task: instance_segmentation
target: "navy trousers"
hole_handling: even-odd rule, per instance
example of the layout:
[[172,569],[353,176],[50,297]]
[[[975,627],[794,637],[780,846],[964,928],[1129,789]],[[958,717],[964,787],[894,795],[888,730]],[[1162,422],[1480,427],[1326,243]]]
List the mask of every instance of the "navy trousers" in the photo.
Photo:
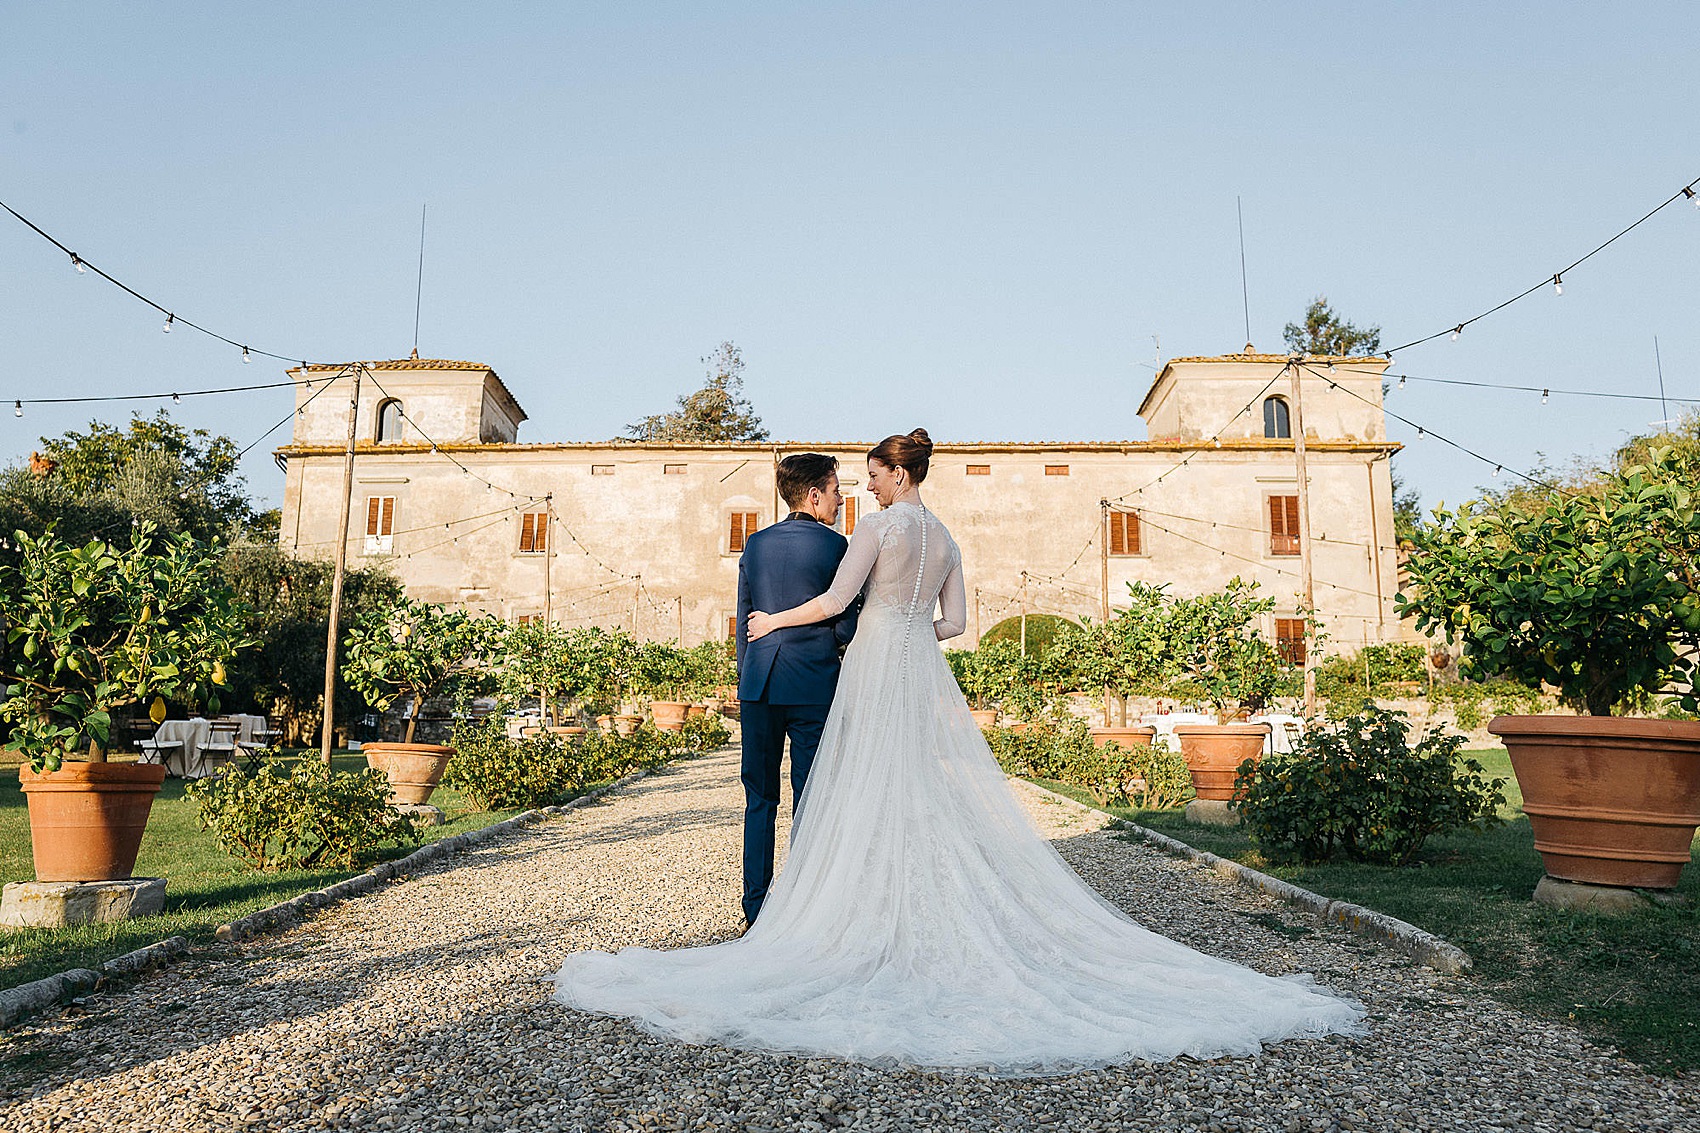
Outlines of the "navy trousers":
[[776,843],[776,821],[781,799],[781,764],[785,741],[789,737],[793,810],[793,821],[831,704],[799,705],[771,705],[763,701],[741,701],[742,758],[741,777],[746,795],[743,864],[744,892],[742,903],[746,921],[754,924],[773,880]]

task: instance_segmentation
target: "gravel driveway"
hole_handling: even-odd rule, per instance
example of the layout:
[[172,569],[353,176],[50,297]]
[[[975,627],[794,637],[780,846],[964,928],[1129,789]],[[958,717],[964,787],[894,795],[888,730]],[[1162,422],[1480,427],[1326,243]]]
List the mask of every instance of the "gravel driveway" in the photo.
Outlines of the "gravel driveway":
[[887,1071],[839,1062],[687,1047],[554,1005],[542,980],[569,950],[639,944],[673,947],[723,939],[736,931],[741,797],[735,753],[721,752],[640,780],[599,804],[497,840],[431,871],[326,911],[287,934],[196,958],[14,1033],[0,1050],[0,1127],[6,1130],[451,1129],[597,1130],[762,1129],[1116,1129],[1284,1130],[1375,1129],[1700,1130],[1700,1092],[1692,1081],[1652,1079],[1561,1026],[1500,1008],[1463,979],[1438,975],[1336,928],[1321,928],[1204,870],[1098,831],[1103,818],[1022,790],[1039,824],[1086,879],[1143,922],[1199,948],[1278,974],[1304,969],[1370,1005],[1370,1036],[1284,1043],[1254,1059],[1147,1064],[1028,1082]]

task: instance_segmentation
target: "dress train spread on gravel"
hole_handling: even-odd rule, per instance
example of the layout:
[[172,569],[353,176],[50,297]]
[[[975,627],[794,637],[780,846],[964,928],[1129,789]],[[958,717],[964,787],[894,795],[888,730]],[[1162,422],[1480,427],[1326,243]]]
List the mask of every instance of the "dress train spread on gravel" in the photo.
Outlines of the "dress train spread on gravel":
[[935,641],[931,612],[948,583],[961,604],[960,555],[944,526],[922,506],[900,503],[859,523],[839,579],[864,592],[865,603],[793,829],[789,854],[754,927],[744,937],[713,946],[667,951],[640,948],[573,954],[554,977],[557,1000],[571,1007],[630,1018],[647,1030],[691,1042],[1006,1074],[1057,1073],[1130,1061],[1254,1054],[1267,1042],[1361,1031],[1362,1008],[1300,977],[1275,978],[1196,951],[1140,926],[1089,888],[1035,830],[990,753]]

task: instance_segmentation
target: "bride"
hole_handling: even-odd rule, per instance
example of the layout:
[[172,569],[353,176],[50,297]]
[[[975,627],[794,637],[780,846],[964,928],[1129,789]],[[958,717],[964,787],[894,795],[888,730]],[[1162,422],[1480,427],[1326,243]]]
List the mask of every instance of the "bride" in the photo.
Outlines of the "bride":
[[1034,829],[983,741],[936,641],[960,635],[965,625],[965,594],[959,548],[919,495],[933,445],[924,430],[883,440],[868,456],[869,489],[884,509],[859,521],[830,590],[793,610],[749,615],[749,637],[832,617],[862,592],[866,598],[792,832],[789,854],[756,923],[745,936],[718,945],[665,952],[642,948],[574,954],[554,977],[556,999],[569,1006],[631,1018],[647,1030],[691,1042],[1011,1075],[1058,1073],[1143,1059],[1248,1055],[1279,1039],[1360,1031],[1362,1010],[1299,977],[1277,979],[1195,951],[1141,927],[1089,888]]

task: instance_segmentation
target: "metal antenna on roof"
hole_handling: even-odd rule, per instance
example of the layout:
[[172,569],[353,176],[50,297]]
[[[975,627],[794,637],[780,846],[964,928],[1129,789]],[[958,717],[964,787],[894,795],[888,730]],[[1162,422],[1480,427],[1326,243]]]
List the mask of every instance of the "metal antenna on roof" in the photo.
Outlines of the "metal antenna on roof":
[[1249,319],[1249,293],[1247,279],[1243,217],[1243,209],[1240,196],[1236,195],[1236,212],[1238,220],[1240,253],[1242,276],[1242,298],[1244,309],[1246,340],[1246,352],[1251,353],[1251,341]]
[[422,291],[423,266],[425,239],[426,213],[426,205],[422,203],[421,214],[421,226],[420,245],[416,294],[415,331],[413,339],[412,359],[418,360],[418,345]]

